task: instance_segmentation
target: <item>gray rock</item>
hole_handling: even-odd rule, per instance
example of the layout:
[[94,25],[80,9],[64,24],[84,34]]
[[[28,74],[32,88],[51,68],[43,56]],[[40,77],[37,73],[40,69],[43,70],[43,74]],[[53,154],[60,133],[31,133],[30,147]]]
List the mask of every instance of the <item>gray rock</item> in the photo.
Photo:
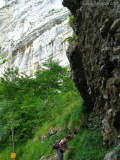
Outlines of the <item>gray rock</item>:
[[112,150],[114,151],[112,151],[105,155],[105,156],[104,160],[119,160],[117,158],[116,151]]
[[54,155],[44,156],[39,159],[40,160],[58,160],[57,156],[55,155],[57,154],[52,154]]
[[[68,60],[66,56],[66,50],[68,46],[67,38],[73,35],[72,30],[68,24],[68,18],[70,13],[67,9],[63,7],[61,1],[49,0],[22,0],[18,1],[14,0],[8,2],[9,7],[6,7],[0,11],[0,57],[7,54],[6,58],[4,58],[8,60],[2,65],[0,65],[0,76],[4,71],[4,69],[10,66],[18,68],[20,72],[24,72],[29,75],[34,73],[41,64],[46,61],[49,57],[53,57],[54,60],[59,60],[63,66],[68,65]],[[0,58],[0,63],[2,61]]]
[[110,29],[110,32],[113,33],[117,32],[118,29],[120,29],[120,19],[116,19],[118,20],[115,20]]
[[[76,39],[68,49],[67,52],[67,56],[69,60],[71,69],[71,76],[83,99],[84,103],[89,111],[93,111],[102,121],[102,125],[103,143],[109,146],[118,144],[119,140],[120,118],[120,59],[120,54],[119,50],[120,46],[120,35],[119,31],[120,27],[120,5],[116,5],[113,3],[109,5],[112,1],[108,0],[106,5],[100,1],[99,2],[100,4],[94,7],[87,1],[82,1],[84,5],[81,7],[79,4],[76,8],[76,4],[79,2],[76,0],[73,1],[65,0],[63,1],[70,10],[75,7],[74,15],[74,19],[72,23],[72,27],[77,35]],[[81,19],[81,11],[84,7],[84,17],[85,18]],[[120,3],[118,0],[115,3]],[[72,4],[74,6],[71,8]]]

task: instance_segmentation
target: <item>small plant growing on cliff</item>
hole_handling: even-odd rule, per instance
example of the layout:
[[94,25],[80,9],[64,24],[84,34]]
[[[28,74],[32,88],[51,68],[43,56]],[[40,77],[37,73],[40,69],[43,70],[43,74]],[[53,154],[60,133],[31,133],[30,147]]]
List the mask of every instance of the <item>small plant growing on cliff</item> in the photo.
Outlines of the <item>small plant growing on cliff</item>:
[[4,59],[2,63],[3,64],[8,60]]
[[54,9],[53,9],[48,12],[50,13],[55,11],[55,9]]
[[0,9],[1,10],[5,9],[6,8],[10,7],[10,5],[6,5],[1,8]]
[[113,149],[117,151],[120,150],[120,145],[117,146]]
[[76,38],[76,36],[74,32],[73,36],[72,36],[68,38],[67,39],[68,43],[71,44]]
[[101,122],[99,118],[98,117],[94,117],[94,115],[92,113],[89,117],[87,127],[92,130],[95,131],[95,130],[99,130],[101,125]]
[[69,20],[68,22],[70,25],[73,19],[73,15],[71,15],[73,14],[69,15]]
[[7,54],[6,54],[2,56],[1,55],[0,60],[2,60],[2,62],[0,62],[0,66],[1,65],[7,62],[8,60],[9,62],[9,59],[5,59],[7,56]]

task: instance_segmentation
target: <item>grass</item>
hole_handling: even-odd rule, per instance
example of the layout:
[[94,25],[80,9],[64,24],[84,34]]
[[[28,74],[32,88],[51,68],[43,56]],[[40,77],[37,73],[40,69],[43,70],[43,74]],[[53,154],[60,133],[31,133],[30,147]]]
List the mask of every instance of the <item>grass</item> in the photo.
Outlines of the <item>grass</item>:
[[7,147],[6,149],[1,152],[0,153],[0,160],[10,160],[10,158],[12,151],[12,147]]
[[[37,121],[37,127],[34,128],[33,133],[32,130],[31,123],[23,123],[25,126],[22,131],[27,130],[28,133],[23,135],[25,136],[29,133],[34,135],[26,139],[26,141],[22,141],[23,139],[19,136],[21,129],[16,132],[16,136],[18,134],[16,145],[17,160],[37,160],[44,156],[52,155],[56,152],[53,149],[53,144],[56,140],[65,138],[69,134],[74,135],[74,138],[69,142],[69,146],[74,146],[76,149],[65,152],[65,160],[103,160],[104,155],[107,151],[103,146],[102,137],[99,130],[99,120],[96,120],[92,114],[86,112],[86,107],[82,105],[82,99],[74,86],[72,82],[66,81],[66,82],[61,89],[59,93],[49,95],[53,92],[47,92],[46,98],[41,100],[32,94],[26,94],[24,102],[19,111],[25,111],[21,113],[27,113],[24,118],[28,118],[28,122],[30,122],[31,117],[37,120],[40,118],[40,121]],[[0,160],[9,160],[12,152],[12,146],[11,141],[8,142],[9,146],[2,150],[0,150]],[[9,107],[9,101],[3,105],[3,109],[5,106]],[[30,79],[30,86],[34,82]],[[20,118],[18,119],[25,120],[19,114]],[[40,83],[45,82],[46,79],[42,79],[42,82]],[[43,76],[47,77],[45,71]],[[18,109],[18,106],[11,105],[17,108],[14,109]],[[21,94],[17,96],[21,99],[21,95]],[[8,139],[11,139],[10,134]],[[56,65],[54,69],[57,69]],[[39,113],[37,117],[36,116],[37,113]],[[34,101],[32,100],[34,96]],[[37,109],[34,111],[35,107]],[[12,85],[11,91],[13,87]],[[20,125],[20,127],[22,126],[24,125]],[[15,94],[16,96],[16,91]],[[8,88],[7,89],[8,92]]]
[[[25,154],[22,154],[22,157],[20,152],[18,152],[18,154],[19,158],[17,159],[21,160],[25,160],[28,159],[29,160],[33,160],[33,158],[36,160],[37,160],[44,155],[48,153],[48,149],[49,147],[47,141],[47,139],[42,142],[39,140],[33,143],[34,142],[30,140],[27,144],[24,149],[25,149],[23,153]],[[20,149],[19,151],[21,151]]]
[[82,129],[78,135],[71,141],[70,145],[75,147],[75,150],[68,151],[65,156],[65,159],[68,160],[103,160],[104,154],[105,156],[106,151],[103,146],[102,143],[102,137],[100,133],[94,131],[94,132],[88,129],[89,130],[83,129]]
[[[70,150],[66,152],[65,156],[65,160],[103,160],[103,158],[106,152],[102,144],[102,137],[100,133],[101,132],[94,131],[88,128],[83,128],[82,125],[83,121],[82,119],[83,111],[85,108],[82,104],[82,100],[78,93],[79,92],[72,91],[67,92],[69,93],[64,94],[59,97],[59,101],[56,106],[55,105],[51,111],[53,121],[51,121],[47,120],[37,131],[32,139],[28,140],[27,143],[23,144],[19,146],[16,146],[17,154],[17,160],[37,160],[41,157],[45,155],[50,155],[54,154],[55,150],[53,150],[52,146],[54,142],[58,139],[62,139],[64,137],[68,134],[68,131],[73,134],[74,131],[77,126],[79,131],[77,135],[69,142],[69,146],[74,146],[76,150]],[[10,154],[12,150],[12,147],[9,147],[2,152],[1,152],[0,156],[0,160],[9,160],[10,158]],[[61,132],[57,132],[53,134],[49,135],[49,131],[50,127],[52,129],[58,128],[62,128]],[[46,138],[41,138],[42,135],[47,135]]]

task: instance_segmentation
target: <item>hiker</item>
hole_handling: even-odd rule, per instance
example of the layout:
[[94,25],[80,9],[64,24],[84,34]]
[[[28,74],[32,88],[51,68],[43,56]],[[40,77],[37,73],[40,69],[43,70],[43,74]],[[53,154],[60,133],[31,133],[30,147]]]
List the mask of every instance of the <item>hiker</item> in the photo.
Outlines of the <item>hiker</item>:
[[59,142],[59,149],[58,147],[57,152],[58,160],[63,160],[63,153],[66,152],[67,149],[76,149],[73,147],[67,147],[66,142],[70,141],[71,137],[67,137],[63,139]]

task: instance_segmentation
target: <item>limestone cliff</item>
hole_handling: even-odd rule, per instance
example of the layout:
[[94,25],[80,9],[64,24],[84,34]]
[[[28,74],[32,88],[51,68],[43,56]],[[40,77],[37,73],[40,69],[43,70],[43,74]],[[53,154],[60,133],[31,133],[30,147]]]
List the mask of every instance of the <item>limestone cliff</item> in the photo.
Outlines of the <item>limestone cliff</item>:
[[[93,110],[100,118],[102,122],[102,127],[103,139],[104,143],[110,146],[114,144],[115,145],[120,145],[120,4],[118,0],[114,1],[115,2],[108,0],[107,2],[100,0],[101,1],[75,0],[64,0],[63,5],[69,8],[69,9],[74,16],[71,26],[76,34],[76,39],[69,48],[67,52],[67,55],[70,62],[71,70],[71,76],[73,80],[84,100],[85,105],[87,106],[89,110]],[[108,154],[105,159],[113,160]]]
[[53,57],[54,60],[59,59],[62,65],[67,65],[68,61],[66,55],[66,51],[68,44],[66,39],[72,35],[72,30],[68,23],[68,18],[70,13],[68,9],[64,8],[61,0],[12,0],[7,2],[6,6],[0,9],[0,75],[3,73],[5,68],[9,67],[17,67],[21,72],[25,72],[27,74],[31,74],[35,72],[38,65],[41,65],[44,61],[50,57]]

